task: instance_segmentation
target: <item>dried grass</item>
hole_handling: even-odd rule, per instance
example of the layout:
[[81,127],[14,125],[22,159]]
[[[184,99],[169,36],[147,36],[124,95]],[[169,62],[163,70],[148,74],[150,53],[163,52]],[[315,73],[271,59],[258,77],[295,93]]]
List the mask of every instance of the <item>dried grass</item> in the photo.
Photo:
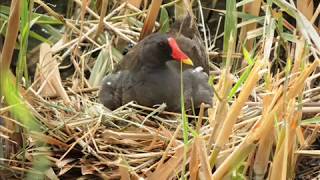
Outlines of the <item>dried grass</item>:
[[[64,34],[71,40],[61,39],[51,47],[43,44],[40,49],[39,74],[32,85],[22,95],[28,100],[21,102],[37,120],[41,131],[23,131],[19,133],[26,143],[22,148],[22,143],[14,138],[16,127],[0,125],[0,139],[21,150],[0,159],[1,172],[5,178],[24,178],[25,173],[42,174],[48,179],[87,178],[99,177],[103,179],[180,179],[183,173],[187,179],[222,179],[228,177],[245,177],[249,179],[286,179],[294,177],[294,172],[304,177],[316,177],[319,169],[299,171],[300,156],[319,156],[319,149],[309,150],[319,136],[319,110],[320,88],[312,84],[319,79],[319,35],[313,26],[317,12],[310,14],[312,3],[304,4],[299,1],[298,9],[305,14],[306,18],[288,3],[281,0],[274,0],[279,7],[286,5],[291,13],[296,15],[300,25],[297,29],[284,21],[284,26],[291,30],[298,30],[302,33],[289,32],[295,41],[289,42],[287,66],[277,72],[271,73],[271,58],[279,39],[275,34],[276,25],[275,14],[268,9],[262,9],[266,12],[264,26],[257,26],[258,18],[242,24],[249,26],[239,26],[242,37],[250,40],[247,45],[256,51],[248,52],[251,57],[247,61],[250,66],[247,77],[235,92],[236,97],[229,97],[230,90],[236,82],[240,80],[243,70],[231,74],[232,59],[239,58],[233,37],[230,38],[231,44],[222,56],[228,59],[227,66],[223,69],[215,68],[215,80],[220,80],[215,86],[216,92],[213,106],[207,110],[209,117],[205,117],[202,107],[199,116],[188,115],[189,123],[188,145],[184,144],[181,120],[181,114],[164,111],[163,105],[156,108],[140,106],[132,102],[111,111],[102,106],[97,99],[98,83],[106,72],[110,72],[122,57],[123,41],[137,44],[145,21],[149,22],[151,29],[160,27],[153,15],[152,22],[148,18],[147,11],[138,9],[142,2],[135,0],[128,3],[103,0],[100,13],[95,12],[85,1],[74,0],[76,7],[80,9],[69,19],[63,19],[40,0],[35,0],[51,15],[62,21],[67,29]],[[22,129],[27,129],[27,125],[9,113],[16,105],[0,106],[0,121],[9,122]],[[76,70],[70,75],[61,79],[58,69],[59,63],[69,58]],[[33,168],[33,164],[38,156],[45,156],[51,165],[43,171]],[[257,15],[261,7],[260,1],[256,1],[247,12]],[[95,60],[92,54],[100,49],[102,60]],[[84,71],[91,71],[91,77],[87,79]],[[176,1],[160,6],[165,7],[174,5]],[[9,56],[2,52],[2,61]],[[254,45],[254,37],[261,37]],[[185,174],[184,169],[184,157],[187,165]],[[308,62],[310,55],[315,59]],[[153,13],[157,15],[158,5]],[[211,47],[208,54],[214,54]],[[105,27],[107,31],[101,31],[101,27]],[[2,147],[8,152],[12,149]]]

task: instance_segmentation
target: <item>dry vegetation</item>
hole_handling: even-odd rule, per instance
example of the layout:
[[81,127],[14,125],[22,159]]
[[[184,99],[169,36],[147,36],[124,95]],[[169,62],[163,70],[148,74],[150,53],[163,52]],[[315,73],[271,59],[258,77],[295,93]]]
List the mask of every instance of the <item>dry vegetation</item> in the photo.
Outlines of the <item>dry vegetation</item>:
[[[224,178],[241,179],[303,179],[320,178],[319,157],[320,153],[319,138],[320,107],[319,68],[320,43],[318,18],[320,6],[311,0],[297,0],[295,6],[292,1],[279,0],[261,1],[227,1],[227,9],[210,9],[214,13],[220,13],[226,18],[226,23],[220,20],[213,27],[221,30],[217,33],[208,27],[203,36],[210,58],[211,74],[215,90],[214,103],[205,114],[201,108],[199,116],[187,115],[163,111],[164,105],[157,108],[139,106],[133,102],[123,106],[112,112],[103,107],[97,100],[99,81],[121,60],[123,48],[129,43],[136,44],[138,40],[152,30],[160,3],[155,1],[150,5],[148,14],[147,1],[135,0],[120,1],[104,0],[95,1],[81,0],[70,0],[67,16],[63,16],[57,13],[47,4],[40,0],[34,0],[34,7],[40,6],[43,11],[42,16],[32,16],[24,1],[12,0],[10,15],[0,23],[0,30],[7,28],[5,35],[5,40],[0,59],[1,90],[0,107],[0,139],[2,143],[0,154],[0,171],[2,179],[38,178],[55,179],[83,178],[122,179],[220,179]],[[37,23],[54,35],[45,40],[33,50],[27,50],[25,38],[33,34],[29,27]],[[166,30],[169,17],[162,8],[176,9],[176,16],[184,13],[184,0],[163,3],[159,22],[155,22],[155,29]],[[22,65],[14,77],[9,68],[13,51],[17,41],[20,46],[21,60]],[[33,80],[27,80],[23,60],[31,61],[30,58],[37,61],[37,71]],[[194,1],[193,8],[199,24],[204,26],[206,13],[198,9],[209,10],[199,1]],[[75,67],[71,73],[62,73],[61,69],[70,66]],[[216,48],[215,41],[223,39],[223,48]],[[183,123],[188,116],[189,126]],[[223,63],[218,62],[217,57],[223,58]],[[27,11],[19,12],[19,7]],[[23,74],[25,81],[20,81]],[[140,2],[142,8],[138,9]]]

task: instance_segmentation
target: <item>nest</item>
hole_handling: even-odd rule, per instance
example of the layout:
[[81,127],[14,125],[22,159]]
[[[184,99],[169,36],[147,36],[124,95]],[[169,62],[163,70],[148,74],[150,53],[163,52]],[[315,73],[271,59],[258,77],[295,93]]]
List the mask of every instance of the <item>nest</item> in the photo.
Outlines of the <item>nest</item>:
[[[0,127],[2,143],[0,164],[1,177],[15,179],[39,177],[45,177],[49,179],[67,179],[71,178],[94,179],[177,179],[181,178],[200,179],[221,179],[225,177],[256,179],[270,179],[295,177],[299,179],[319,178],[319,161],[315,158],[307,159],[311,156],[319,155],[319,110],[320,88],[316,86],[319,82],[319,62],[318,58],[320,38],[309,21],[299,14],[293,6],[283,1],[277,1],[276,5],[293,13],[301,25],[301,35],[296,35],[295,30],[286,20],[283,26],[291,33],[275,38],[275,19],[272,13],[266,13],[263,35],[257,41],[254,54],[243,50],[243,57],[246,61],[245,66],[235,73],[231,73],[230,60],[242,57],[239,53],[215,53],[214,41],[224,34],[214,37],[204,36],[209,55],[227,59],[226,68],[220,68],[211,61],[211,73],[215,91],[211,108],[201,108],[199,114],[190,115],[165,111],[165,104],[154,107],[144,107],[131,102],[112,112],[98,102],[97,95],[99,83],[105,74],[113,70],[114,66],[120,61],[128,43],[136,44],[147,15],[145,10],[141,10],[129,3],[109,2],[108,14],[101,8],[99,14],[78,0],[74,0],[75,12],[69,19],[64,19],[40,0],[35,0],[52,17],[61,21],[64,27],[65,37],[57,30],[58,37],[50,37],[54,45],[42,44],[33,51],[40,54],[37,73],[31,86],[22,86],[18,95],[7,86],[4,98],[8,106],[0,106],[0,119],[3,123]],[[288,55],[286,67],[273,71],[274,63],[278,59],[279,41],[286,36],[291,41],[286,41]],[[257,30],[248,32],[251,38],[260,36]],[[172,6],[180,2],[174,1],[161,6],[162,8]],[[164,22],[155,23],[156,28],[160,30]],[[72,66],[74,71],[63,71]],[[163,11],[162,20],[167,17]],[[235,43],[231,39],[228,43]],[[307,165],[306,161],[313,163]],[[100,16],[104,17],[100,22]]]

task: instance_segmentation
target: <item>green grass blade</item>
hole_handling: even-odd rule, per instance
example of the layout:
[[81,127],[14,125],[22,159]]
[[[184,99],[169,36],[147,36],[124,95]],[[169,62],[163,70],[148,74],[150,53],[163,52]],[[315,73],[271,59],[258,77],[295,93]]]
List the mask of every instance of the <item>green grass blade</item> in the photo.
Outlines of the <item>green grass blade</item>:
[[160,30],[158,30],[162,33],[165,33],[169,31],[170,30],[169,23],[169,16],[167,11],[165,7],[164,9],[162,6],[160,14]]
[[182,179],[185,179],[186,169],[187,160],[188,142],[189,128],[188,123],[188,119],[186,115],[185,106],[184,93],[183,78],[183,74],[182,61],[180,64],[180,74],[181,78],[180,83],[181,91],[180,89],[181,103],[180,101],[181,107],[181,116],[183,131],[184,150],[184,155],[182,169],[182,176],[181,174]]
[[21,7],[20,30],[20,49],[18,59],[18,65],[16,68],[17,84],[19,83],[22,78],[23,74],[25,78],[28,86],[30,83],[28,79],[28,74],[26,58],[28,43],[28,38],[30,29],[29,6],[29,1],[25,0],[26,1],[22,1]]
[[229,46],[230,37],[233,37],[234,39],[233,41],[235,42],[236,40],[235,38],[237,33],[237,27],[236,29],[237,23],[237,16],[236,5],[236,1],[234,0],[228,0],[226,3],[227,8],[226,11],[226,17],[224,27],[225,32],[224,36],[224,40],[223,49],[224,53],[227,53]]
[[305,125],[316,124],[320,124],[320,116],[317,116],[315,117],[301,121],[300,125]]

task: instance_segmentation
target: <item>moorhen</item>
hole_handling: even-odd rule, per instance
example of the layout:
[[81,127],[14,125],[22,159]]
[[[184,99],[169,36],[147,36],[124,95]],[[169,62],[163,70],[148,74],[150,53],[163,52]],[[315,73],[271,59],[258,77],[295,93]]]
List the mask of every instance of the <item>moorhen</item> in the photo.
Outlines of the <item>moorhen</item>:
[[[202,70],[208,74],[209,74],[209,63],[208,58],[204,44],[199,31],[198,30],[196,22],[192,15],[188,14],[185,18],[176,20],[171,26],[170,30],[168,34],[174,37],[182,51],[186,53],[190,58],[193,62],[195,67],[201,66],[204,69]],[[173,61],[170,63],[175,64],[179,64],[175,66],[180,68],[180,63],[178,63]],[[188,67],[184,67],[186,68],[190,68],[190,66]]]
[[[190,65],[194,64],[187,55],[181,50],[174,37],[169,34],[165,34],[155,33],[147,37],[141,41],[126,54],[115,72],[110,74],[105,77],[102,83],[102,87],[99,93],[100,101],[107,107],[112,110],[131,101],[136,101],[138,104],[151,107],[159,104],[166,103],[168,111],[172,111],[179,112],[181,108],[180,99],[180,82],[181,78],[180,71],[169,64],[173,61]],[[200,67],[193,69],[192,68],[184,70],[182,74],[186,109],[192,108],[192,104],[195,108],[199,108],[201,103],[212,104],[213,89],[207,84],[208,80],[208,76]]]
[[[167,34],[176,39],[176,41],[181,50],[193,61],[195,67],[201,66],[205,73],[209,74],[209,67],[208,58],[205,47],[201,38],[200,33],[197,28],[197,24],[195,24],[195,20],[192,15],[188,14],[185,18],[177,20],[172,24],[170,30]],[[131,58],[125,57],[121,64],[116,71],[124,68],[127,66],[132,66],[132,59],[135,59],[135,57]],[[174,67],[180,72],[180,61],[170,61],[167,65]],[[193,66],[183,65],[184,70],[192,67]],[[141,47],[138,44],[137,46]]]

